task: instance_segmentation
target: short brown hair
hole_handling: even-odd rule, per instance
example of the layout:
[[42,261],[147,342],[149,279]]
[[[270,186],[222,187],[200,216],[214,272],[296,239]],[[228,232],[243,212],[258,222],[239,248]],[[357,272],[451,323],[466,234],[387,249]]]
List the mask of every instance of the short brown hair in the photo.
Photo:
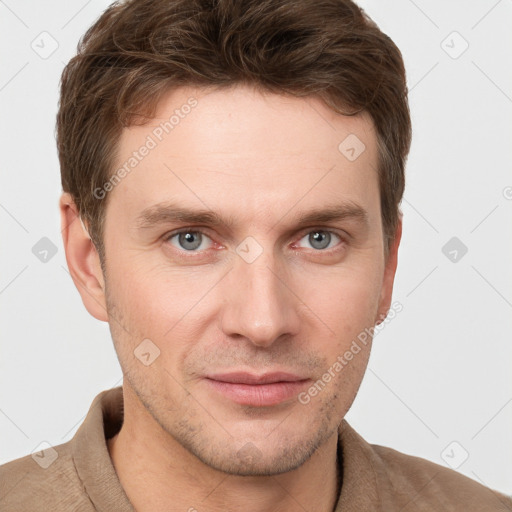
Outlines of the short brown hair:
[[60,103],[57,118],[57,139],[63,190],[71,194],[103,261],[104,257],[103,226],[107,200],[95,197],[94,190],[103,185],[113,173],[114,158],[122,129],[151,118],[162,95],[181,86],[225,87],[237,84],[249,84],[266,91],[300,97],[317,96],[336,112],[351,115],[364,111],[370,114],[376,128],[379,153],[378,169],[382,220],[386,254],[394,237],[400,213],[399,208],[405,185],[405,165],[411,142],[411,125],[404,66],[400,50],[357,5],[348,0],[129,0],[112,4],[79,41],[77,56],[71,59],[62,74]]

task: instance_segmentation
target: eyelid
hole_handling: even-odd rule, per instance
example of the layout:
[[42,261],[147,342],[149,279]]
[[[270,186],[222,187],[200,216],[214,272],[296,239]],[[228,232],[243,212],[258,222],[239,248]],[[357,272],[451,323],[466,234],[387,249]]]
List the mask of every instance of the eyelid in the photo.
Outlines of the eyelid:
[[349,233],[335,229],[331,229],[328,227],[318,227],[313,226],[304,229],[300,234],[297,239],[298,240],[291,245],[295,249],[297,243],[303,238],[309,234],[315,232],[327,232],[336,235],[340,239],[340,243],[330,248],[322,250],[316,250],[315,252],[319,254],[328,254],[340,250],[340,246],[344,246],[348,244],[350,237]]
[[315,231],[324,232],[334,233],[343,240],[347,240],[351,237],[346,231],[330,227],[331,226],[311,226],[302,229],[299,233],[300,239],[305,235]]
[[212,246],[216,246],[216,248],[223,248],[223,246],[214,241],[210,235],[206,232],[207,228],[199,227],[185,227],[174,230],[163,235],[162,239],[163,243],[167,244],[171,247],[173,252],[178,253],[180,257],[187,258],[198,259],[202,257],[212,249],[212,247],[198,251],[186,251],[173,246],[170,242],[171,239],[178,235],[182,233],[199,233],[204,236],[210,239]]
[[[310,226],[304,228],[294,237],[296,241],[292,244],[293,246],[308,234],[317,231],[328,232],[336,235],[341,240],[340,244],[325,250],[318,250],[317,253],[329,253],[337,250],[339,245],[347,244],[351,237],[347,232],[327,226]],[[163,237],[164,242],[169,242],[171,238],[185,232],[195,232],[200,233],[204,236],[208,237],[217,247],[223,248],[224,246],[214,241],[210,235],[207,232],[209,228],[192,226],[188,227],[180,228],[176,230],[166,233]],[[194,257],[194,255],[201,255],[208,251],[208,249],[200,251],[189,251],[187,258],[188,257]],[[179,252],[186,253],[186,251],[175,248]]]
[[182,233],[199,233],[209,238],[212,242],[216,243],[212,238],[205,230],[207,228],[186,227],[184,228],[180,228],[174,231],[169,232],[164,235],[163,238],[164,241],[168,241],[172,238]]

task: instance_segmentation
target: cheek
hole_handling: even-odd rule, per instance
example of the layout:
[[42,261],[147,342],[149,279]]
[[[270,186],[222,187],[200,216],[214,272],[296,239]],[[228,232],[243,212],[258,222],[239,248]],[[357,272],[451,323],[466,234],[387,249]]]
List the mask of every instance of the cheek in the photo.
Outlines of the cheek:
[[[141,267],[140,262],[125,262],[126,272],[119,266],[112,266],[107,283],[109,290],[109,310],[119,322],[112,322],[111,330],[117,352],[121,353],[126,366],[133,360],[134,369],[142,369],[132,355],[142,341],[148,339],[157,346],[160,352],[155,367],[163,366],[175,372],[183,363],[192,346],[201,336],[201,330],[205,325],[199,318],[200,313],[210,317],[205,308],[209,311],[216,306],[207,300],[201,300],[205,293],[219,278],[211,272],[197,271],[192,276],[190,272],[171,270],[166,266]],[[120,322],[124,328],[117,326]]]
[[312,279],[302,280],[302,284],[300,294],[306,298],[306,302],[323,321],[335,331],[338,336],[344,339],[348,334],[372,324],[378,308],[382,278],[380,268],[348,266],[322,274],[316,274]]
[[[126,326],[133,343],[146,338],[153,339],[164,352],[166,347],[172,343],[174,353],[179,352],[180,340],[193,339],[192,333],[198,334],[216,319],[231,290],[219,278],[227,271],[225,266],[194,266],[174,268],[161,262],[148,264],[149,255],[143,253],[131,258],[110,259],[108,271],[108,282],[112,304],[122,312]],[[360,254],[337,266],[309,265],[287,269],[285,280],[293,293],[288,295],[288,307],[294,308],[301,319],[303,335],[325,333],[320,337],[333,350],[342,350],[345,344],[365,328],[373,324],[378,305],[382,276],[373,254]]]
[[112,268],[109,272],[108,279],[111,290],[112,301],[127,314],[135,327],[147,328],[161,336],[177,321],[185,314],[188,306],[196,296],[200,296],[201,289],[196,283],[181,271],[171,270],[167,267],[146,265],[142,265],[142,257],[133,261],[125,261],[124,266],[111,264]]
[[346,412],[354,399],[367,366],[372,342],[371,331],[378,308],[378,302],[380,287],[378,272],[373,273],[367,268],[365,272],[354,269],[343,276],[339,274],[324,282],[323,293],[320,292],[318,287],[312,288],[309,296],[311,303],[317,305],[318,315],[334,333],[324,330],[328,335],[315,338],[315,348],[326,362],[323,372],[319,377],[322,382],[326,382],[327,390],[319,399],[323,403],[335,402]]

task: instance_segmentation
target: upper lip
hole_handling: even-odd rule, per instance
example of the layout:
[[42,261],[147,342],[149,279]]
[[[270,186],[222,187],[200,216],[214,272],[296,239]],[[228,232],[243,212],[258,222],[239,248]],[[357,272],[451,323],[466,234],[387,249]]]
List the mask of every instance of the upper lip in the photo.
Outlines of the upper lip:
[[275,372],[260,374],[254,374],[246,372],[232,372],[230,373],[214,374],[205,376],[209,379],[229,383],[254,384],[266,384],[280,382],[293,382],[307,380],[307,377],[303,377],[289,372]]

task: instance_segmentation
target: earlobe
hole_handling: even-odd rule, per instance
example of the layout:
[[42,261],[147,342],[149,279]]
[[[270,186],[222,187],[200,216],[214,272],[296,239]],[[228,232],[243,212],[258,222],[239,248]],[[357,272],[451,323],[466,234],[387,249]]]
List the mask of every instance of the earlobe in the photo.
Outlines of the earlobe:
[[86,227],[79,217],[77,208],[70,194],[65,192],[60,197],[59,205],[61,220],[61,229],[68,268],[74,283],[80,293],[83,303],[90,314],[99,320],[108,321],[104,288],[104,280],[98,253],[87,231]]
[[388,255],[386,259],[384,273],[377,317],[375,320],[377,325],[383,322],[386,317],[391,305],[394,281],[398,260],[398,249],[400,244],[402,233],[402,223],[403,215],[400,211],[394,238],[390,246]]

